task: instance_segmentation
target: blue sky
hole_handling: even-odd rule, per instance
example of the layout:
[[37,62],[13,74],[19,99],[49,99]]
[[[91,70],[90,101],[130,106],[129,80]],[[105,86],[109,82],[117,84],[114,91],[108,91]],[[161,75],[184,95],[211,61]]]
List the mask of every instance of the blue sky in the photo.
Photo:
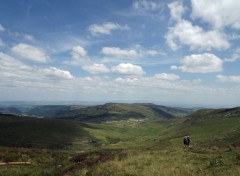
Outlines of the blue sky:
[[240,1],[236,0],[184,0],[180,1],[128,0],[115,1],[109,0],[68,0],[26,0],[22,1],[14,0],[1,0],[0,8],[0,101],[76,101],[99,102],[148,102],[167,105],[188,106],[217,106],[226,107],[239,106],[240,102],[240,17]]

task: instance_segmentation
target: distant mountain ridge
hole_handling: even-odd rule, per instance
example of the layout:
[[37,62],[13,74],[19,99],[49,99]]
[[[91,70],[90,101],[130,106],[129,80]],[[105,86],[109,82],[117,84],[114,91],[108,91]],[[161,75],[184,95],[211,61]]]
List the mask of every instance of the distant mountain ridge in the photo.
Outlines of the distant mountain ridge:
[[211,120],[215,119],[224,118],[228,118],[236,116],[240,116],[240,107],[236,107],[234,108],[230,108],[212,109],[201,109],[196,111],[189,115],[189,116],[187,120],[189,122],[198,122]]
[[145,106],[153,110],[156,114],[160,116],[164,116],[165,118],[167,117],[169,119],[177,117],[175,116],[180,117],[185,116],[190,114],[195,110],[193,109],[188,108],[174,107],[169,107],[161,105],[158,105],[150,103],[141,103],[137,105],[140,105]]
[[19,115],[22,114],[22,111],[15,107],[0,107],[0,112],[3,113],[7,113]]
[[59,118],[67,116],[73,116],[75,112],[82,108],[84,108],[87,106],[77,105],[41,105],[43,106],[38,106],[31,109],[31,110],[25,113],[30,116],[42,117],[49,118]]
[[[17,109],[13,114],[33,116],[37,117],[54,118],[69,119],[83,121],[100,121],[115,120],[138,119],[146,119],[144,118],[153,119],[172,119],[188,115],[193,112],[193,109],[182,108],[174,107],[169,107],[160,105],[139,103],[132,104],[120,103],[107,103],[107,104],[91,106],[73,105],[50,105],[34,106],[31,108],[25,109],[20,107],[14,107]],[[7,113],[11,113],[8,109]]]

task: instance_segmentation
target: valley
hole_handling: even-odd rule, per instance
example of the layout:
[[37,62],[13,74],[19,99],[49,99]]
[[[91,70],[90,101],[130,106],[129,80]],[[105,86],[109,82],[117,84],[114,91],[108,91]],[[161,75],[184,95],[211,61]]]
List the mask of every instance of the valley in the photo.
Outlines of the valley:
[[[49,116],[44,118],[40,118],[7,114],[2,112],[0,115],[0,162],[4,163],[9,162],[30,162],[30,165],[10,165],[0,166],[0,175],[57,175],[61,176],[106,175],[181,175],[240,175],[240,108],[222,109],[203,109],[197,110],[182,108],[175,108],[149,104],[122,104],[112,103],[103,105],[68,108],[66,105],[62,110],[59,106],[52,109],[48,106],[46,112],[52,111],[52,114],[59,114],[65,110],[64,116]],[[191,141],[189,149],[184,149],[182,140],[184,135],[190,135]],[[36,107],[39,113],[41,108],[43,114],[47,106]]]

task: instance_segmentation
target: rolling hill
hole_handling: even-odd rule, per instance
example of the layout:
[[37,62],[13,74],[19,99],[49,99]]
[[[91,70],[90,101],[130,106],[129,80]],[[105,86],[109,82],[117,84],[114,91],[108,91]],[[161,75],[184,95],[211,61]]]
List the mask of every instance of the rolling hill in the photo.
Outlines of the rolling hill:
[[73,116],[79,111],[81,111],[81,109],[86,107],[87,106],[77,105],[40,105],[42,106],[38,106],[34,107],[25,113],[29,116],[37,117],[52,118],[59,118],[69,116]]
[[15,107],[0,107],[0,112],[3,113],[8,113],[17,115],[21,115],[22,113],[23,112],[19,109]]
[[[111,175],[180,175],[239,175],[240,151],[240,114],[239,108],[223,109],[204,109],[196,111],[188,116],[166,120],[161,119],[157,114],[162,111],[153,111],[152,108],[163,108],[150,104],[145,105],[133,104],[110,104],[81,108],[81,113],[86,115],[90,114],[94,117],[85,116],[89,119],[95,120],[80,122],[79,115],[73,116],[73,120],[53,119],[44,118],[42,119],[16,116],[12,115],[0,114],[0,161],[31,161],[33,166],[12,166],[0,167],[0,173],[5,173],[5,175],[31,175],[31,173],[36,173],[36,175]],[[185,134],[189,134],[191,139],[190,148],[186,149],[183,148],[182,139]],[[107,119],[124,119],[121,114],[130,115],[124,120],[110,120],[103,121],[104,117],[98,116],[100,114],[104,115],[106,112]],[[144,116],[148,116],[150,120],[126,120],[131,117],[142,119]],[[49,148],[55,150],[43,149],[35,149],[38,148]],[[127,112],[135,113],[133,116]],[[28,147],[23,149],[19,147]]]
[[43,119],[28,117],[19,116],[8,114],[0,114],[0,146],[16,147],[39,148],[62,148],[70,145],[74,141],[78,138],[82,138],[82,136],[86,137],[90,136],[82,129],[86,126],[81,123],[63,120],[47,119],[43,118]]
[[78,110],[74,112],[75,115],[65,117],[67,118],[84,121],[105,121],[135,119],[160,119],[164,120],[169,119],[173,119],[191,113],[192,111],[191,109],[177,108],[161,106],[153,104],[134,104],[112,103],[107,103],[107,104],[95,106],[86,107]]
[[[28,110],[25,106],[21,108],[21,106],[15,107],[9,107],[5,108],[3,112],[11,113],[21,115],[27,115],[33,117],[56,118],[73,119],[83,121],[100,121],[115,120],[138,119],[173,119],[179,117],[185,116],[191,113],[194,110],[192,109],[173,107],[168,107],[159,105],[151,104],[135,104],[113,103],[108,103],[103,105],[90,106],[74,105],[48,105],[34,106],[31,108],[28,107]],[[19,112],[15,113],[17,109]]]
[[234,107],[236,108],[231,108],[213,109],[204,109],[198,110],[189,115],[187,120],[186,121],[186,122],[191,123],[195,123],[203,121],[208,121],[216,119],[224,118],[228,118],[238,116],[240,116],[240,107]]

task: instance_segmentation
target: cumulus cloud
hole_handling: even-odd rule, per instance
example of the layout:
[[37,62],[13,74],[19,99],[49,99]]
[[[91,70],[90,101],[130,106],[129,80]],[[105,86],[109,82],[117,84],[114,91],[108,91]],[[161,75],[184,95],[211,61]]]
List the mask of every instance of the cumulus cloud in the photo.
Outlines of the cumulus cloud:
[[142,68],[141,66],[136,65],[129,63],[120,63],[119,65],[115,66],[114,66],[110,69],[115,73],[126,75],[136,75],[140,76],[144,74],[145,74],[145,73]]
[[178,66],[173,65],[169,67],[173,70],[177,70],[178,68]]
[[[153,94],[158,95],[158,94],[161,90],[165,90],[169,91],[173,93],[172,91],[173,89],[175,93],[177,92],[186,91],[190,92],[191,91],[193,86],[196,87],[200,85],[201,81],[202,80],[180,80],[178,76],[178,75],[162,73],[158,74],[151,77],[126,77],[124,78],[120,77],[115,79],[115,83],[116,82],[122,85],[126,88],[131,88],[133,91],[137,92],[141,92],[144,94],[148,94],[148,95]],[[151,92],[150,94],[147,93]]]
[[14,67],[17,66],[17,67],[22,66],[22,63],[19,61],[8,55],[4,53],[0,52],[0,57],[1,65],[0,63],[1,70],[6,69],[4,68],[8,69],[14,66]]
[[[29,81],[37,71],[34,69],[26,65],[12,57],[7,54],[0,52],[0,73],[1,77],[0,78],[1,86],[7,85],[16,86],[18,85],[20,81],[25,80]],[[36,77],[36,79],[39,79],[39,77]]]
[[179,76],[175,74],[159,73],[161,74],[156,74],[155,73],[154,78],[163,80],[174,81],[179,79]]
[[6,78],[7,82],[9,79],[10,81],[19,83],[19,81],[26,82],[30,81],[33,83],[36,81],[48,81],[48,79],[52,79],[53,77],[54,81],[56,78],[63,79],[70,79],[74,78],[69,71],[62,70],[54,67],[44,68],[31,67],[27,65],[26,65],[12,57],[6,54],[0,52],[0,63],[1,61],[0,68],[0,74],[2,75],[2,79]]
[[212,1],[206,0],[191,0],[192,4],[192,16],[194,19],[198,18],[204,21],[209,23],[216,28],[223,28],[221,27],[229,26],[236,29],[240,29],[240,20],[239,22],[240,16],[239,10],[240,8],[240,1],[238,0],[210,0]]
[[44,69],[40,70],[38,70],[44,74],[42,75],[44,75],[50,78],[55,78],[53,79],[58,78],[70,79],[74,78],[69,71],[67,71],[55,68],[56,67],[51,67]]
[[29,60],[42,63],[46,63],[49,59],[49,58],[41,48],[38,48],[34,46],[23,43],[19,43],[21,44],[15,45],[15,46],[11,48],[11,51],[16,54],[16,55],[28,60]]
[[71,51],[72,59],[71,64],[75,65],[79,65],[84,64],[89,61],[89,57],[87,56],[87,52],[83,47],[79,46],[74,46]]
[[125,57],[128,58],[142,57],[147,56],[151,57],[159,55],[163,55],[164,54],[160,51],[149,49],[145,49],[138,45],[135,48],[131,49],[122,49],[118,47],[103,47],[101,51],[101,53],[109,56],[123,58]]
[[97,35],[101,34],[110,35],[112,34],[112,31],[119,30],[123,31],[130,30],[130,28],[126,25],[121,25],[117,23],[109,22],[101,24],[93,24],[89,26],[89,30],[92,35]]
[[182,19],[182,15],[184,14],[185,10],[184,6],[183,6],[182,2],[178,1],[174,1],[176,2],[173,2],[169,4],[168,3],[168,7],[170,10],[170,14],[172,19],[178,21]]
[[72,48],[72,52],[71,52],[73,60],[74,59],[78,59],[85,58],[87,56],[87,52],[83,47],[79,46],[75,46]]
[[218,80],[222,82],[227,82],[240,83],[240,76],[228,76],[218,75],[216,76],[217,80]]
[[5,30],[5,29],[0,23],[0,32],[4,32]]
[[170,27],[168,32],[166,36],[166,41],[169,46],[172,50],[177,50],[181,44],[190,46],[191,49],[205,50],[218,49],[225,49],[229,48],[230,45],[225,35],[219,31],[215,30],[208,31],[204,31],[201,27],[197,26],[193,26],[191,22],[184,20],[180,20],[174,27]]
[[[1,97],[10,100],[22,99],[31,100],[47,99],[58,100],[88,100],[95,101],[99,100],[104,101],[129,101],[129,100],[141,102],[152,101],[157,103],[160,96],[162,101],[167,100],[180,104],[182,99],[185,98],[185,104],[188,100],[191,103],[196,101],[203,103],[207,101],[214,103],[218,98],[220,93],[223,104],[226,100],[232,102],[230,101],[238,102],[239,88],[226,89],[212,88],[202,85],[200,80],[181,80],[178,75],[166,73],[161,73],[148,77],[136,75],[126,76],[119,75],[119,78],[113,79],[109,77],[101,77],[97,76],[89,77],[73,77],[70,72],[56,67],[40,68],[36,66],[34,68],[26,65],[12,57],[6,54],[0,52],[0,80],[1,84],[0,88],[1,92]],[[12,92],[16,93],[13,98]],[[202,95],[206,95],[203,98]]]
[[174,69],[178,69],[184,72],[193,73],[207,73],[218,72],[222,71],[222,67],[223,61],[219,58],[213,54],[207,53],[203,53],[205,54],[201,54],[191,55],[187,56],[182,59],[181,62],[184,65],[177,67],[178,66],[173,66],[170,68]]
[[84,70],[92,74],[104,73],[108,73],[110,70],[103,64],[93,64],[91,65],[86,65],[82,67]]
[[103,54],[112,56],[117,57],[135,57],[139,54],[134,50],[130,49],[130,50],[125,49],[121,49],[117,47],[103,47],[101,51],[102,54],[103,52]]

